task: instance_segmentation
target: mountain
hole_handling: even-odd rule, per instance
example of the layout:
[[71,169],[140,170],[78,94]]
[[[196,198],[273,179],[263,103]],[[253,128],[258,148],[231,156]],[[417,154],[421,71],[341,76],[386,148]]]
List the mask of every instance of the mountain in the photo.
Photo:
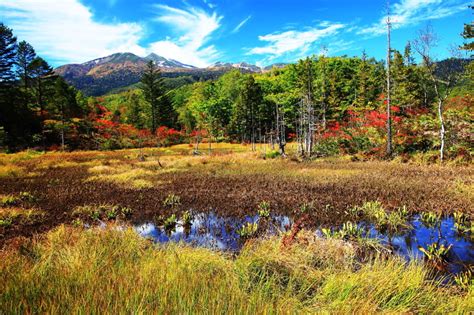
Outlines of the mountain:
[[138,83],[147,64],[151,59],[161,69],[163,78],[171,78],[186,77],[186,80],[179,80],[174,82],[181,82],[196,81],[214,79],[233,69],[237,69],[246,73],[251,73],[262,72],[261,68],[244,62],[232,64],[228,63],[218,63],[206,68],[198,68],[172,59],[168,59],[153,53],[145,57],[140,57],[131,53],[117,53],[106,57],[96,59],[80,64],[69,64],[56,68],[55,71],[60,76],[64,77],[66,81],[87,95],[94,96],[104,95],[112,91],[121,89]]
[[207,68],[208,69],[238,69],[244,71],[242,72],[246,72],[257,73],[262,71],[262,69],[261,68],[255,65],[249,64],[245,62],[235,63],[228,63],[216,62],[216,63]]
[[178,61],[171,59],[167,59],[161,56],[159,56],[153,53],[151,53],[151,54],[144,58],[145,59],[154,61],[157,65],[158,67],[163,68],[176,68],[193,69],[197,69],[197,68],[191,65],[184,64]]

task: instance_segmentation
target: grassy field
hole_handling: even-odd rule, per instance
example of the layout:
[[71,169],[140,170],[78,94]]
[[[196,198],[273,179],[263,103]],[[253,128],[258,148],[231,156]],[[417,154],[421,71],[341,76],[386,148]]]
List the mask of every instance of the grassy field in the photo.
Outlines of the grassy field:
[[173,244],[158,246],[138,236],[131,230],[119,230],[115,228],[84,230],[61,226],[38,240],[18,242],[2,253],[1,273],[4,278],[0,283],[0,306],[4,313],[174,313],[251,314],[336,312],[341,313],[372,313],[377,312],[400,313],[464,313],[474,310],[474,290],[461,291],[451,287],[444,287],[431,279],[429,270],[419,262],[407,263],[398,258],[373,258],[370,262],[360,263],[355,246],[340,240],[322,239],[301,232],[291,245],[283,246],[278,238],[249,242],[236,258],[221,253]]
[[[304,161],[293,158],[270,158],[269,148],[260,147],[253,153],[248,146],[229,144],[213,144],[212,153],[203,146],[201,155],[193,155],[191,146],[181,145],[168,148],[98,152],[42,153],[30,151],[0,156],[0,226],[1,274],[5,276],[0,285],[0,313],[100,313],[242,313],[387,312],[458,313],[474,311],[474,287],[471,279],[463,280],[463,286],[443,281],[429,264],[422,261],[409,262],[375,249],[378,245],[359,238],[352,239],[350,227],[342,234],[328,232],[327,237],[318,237],[295,226],[288,234],[260,239],[250,239],[239,253],[234,255],[178,244],[157,245],[139,236],[127,225],[176,215],[180,217],[189,209],[204,212],[212,210],[219,215],[240,217],[254,213],[263,200],[271,202],[271,213],[293,217],[297,223],[304,216],[304,229],[324,225],[336,226],[362,216],[387,227],[403,227],[405,212],[426,214],[426,218],[443,214],[454,214],[472,232],[474,193],[474,169],[470,166],[408,164],[397,161],[354,161],[350,156]],[[106,228],[83,228],[83,223],[94,223],[98,218],[109,222]]]

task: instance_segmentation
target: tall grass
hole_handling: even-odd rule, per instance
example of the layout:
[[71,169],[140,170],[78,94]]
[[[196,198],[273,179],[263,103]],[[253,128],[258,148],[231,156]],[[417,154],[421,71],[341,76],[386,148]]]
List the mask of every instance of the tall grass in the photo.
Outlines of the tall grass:
[[282,247],[278,238],[249,242],[236,258],[205,249],[187,247],[180,244],[156,245],[138,236],[132,229],[122,230],[115,228],[82,230],[61,226],[40,240],[12,245],[2,252],[0,271],[3,278],[0,284],[0,313],[222,313],[237,314],[343,312],[458,312],[474,310],[474,288],[470,288],[465,294],[450,288],[442,288],[430,280],[425,266],[416,262],[407,264],[399,259],[376,259],[370,263],[361,265],[357,263],[356,251],[353,246],[341,240],[323,239],[303,233],[291,247]]

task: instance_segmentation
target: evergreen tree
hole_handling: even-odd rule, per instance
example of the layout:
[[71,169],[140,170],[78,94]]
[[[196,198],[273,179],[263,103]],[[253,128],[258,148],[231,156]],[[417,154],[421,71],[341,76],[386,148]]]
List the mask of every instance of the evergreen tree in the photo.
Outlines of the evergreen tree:
[[4,88],[11,85],[15,79],[14,67],[15,63],[15,59],[17,48],[17,39],[13,35],[13,31],[2,23],[0,23],[0,88]]
[[30,88],[31,84],[30,85],[32,68],[32,62],[37,58],[34,48],[30,44],[25,41],[21,41],[18,45],[17,53],[16,57],[17,71],[17,75],[20,79],[22,81],[22,85],[25,91]]
[[127,113],[127,122],[135,127],[141,130],[144,126],[142,115],[142,110],[140,105],[138,96],[136,94],[132,94],[130,98],[129,107]]
[[44,130],[44,123],[46,112],[45,112],[47,100],[52,93],[54,82],[55,76],[52,68],[45,60],[40,57],[36,57],[31,63],[30,67],[31,71],[31,75],[33,84],[33,91],[36,105],[36,109],[39,110],[40,123],[41,135],[41,140],[44,151],[46,148],[46,142]]
[[151,117],[152,121],[151,128],[152,132],[154,133],[159,125],[163,124],[164,120],[164,114],[168,114],[161,110],[165,101],[163,100],[164,96],[163,91],[163,80],[160,71],[156,66],[154,62],[150,60],[147,65],[146,69],[142,76],[141,83],[141,88],[144,94],[144,98],[151,108]]
[[[470,41],[471,42],[466,42],[465,44],[461,46],[462,49],[471,52],[474,50],[474,42],[472,42],[472,38],[474,38],[474,27],[473,22],[464,25],[464,29],[462,34],[461,34],[463,38]],[[474,10],[474,6],[470,6],[470,8]]]
[[233,125],[239,135],[244,142],[249,140],[254,144],[256,140],[257,122],[257,112],[263,101],[263,94],[261,88],[255,81],[253,76],[250,75],[245,78],[239,97],[234,108]]

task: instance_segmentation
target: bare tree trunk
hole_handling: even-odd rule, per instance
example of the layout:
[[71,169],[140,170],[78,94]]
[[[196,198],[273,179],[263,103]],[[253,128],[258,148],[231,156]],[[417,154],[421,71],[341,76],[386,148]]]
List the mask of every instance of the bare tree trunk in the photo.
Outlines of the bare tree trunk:
[[444,97],[443,98],[439,92],[439,90],[438,85],[435,80],[436,80],[433,75],[433,79],[435,83],[434,86],[435,90],[438,100],[438,117],[440,124],[440,158],[441,164],[444,160],[445,138],[445,132],[446,134],[444,119],[443,113],[444,101],[448,94]]
[[392,154],[393,149],[392,146],[392,131],[391,108],[391,78],[390,74],[391,58],[391,31],[390,8],[390,3],[391,2],[387,1],[387,106],[386,110],[387,114],[387,143],[386,154],[389,158]]
[[445,137],[445,127],[443,115],[443,102],[441,98],[438,103],[438,115],[440,123],[440,140],[441,144],[440,149],[440,161],[443,162],[444,160]]

